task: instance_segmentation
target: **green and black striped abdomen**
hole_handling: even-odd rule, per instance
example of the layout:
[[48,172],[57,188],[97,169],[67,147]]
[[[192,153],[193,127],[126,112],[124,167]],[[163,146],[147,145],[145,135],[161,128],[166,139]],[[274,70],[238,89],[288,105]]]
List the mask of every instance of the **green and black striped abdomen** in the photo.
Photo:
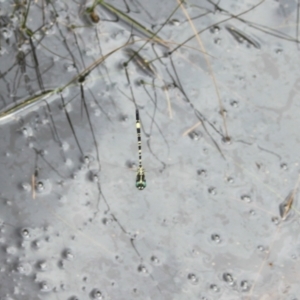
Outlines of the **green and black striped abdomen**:
[[139,112],[137,108],[136,110],[136,128],[137,132],[138,148],[139,162],[139,166],[137,171],[136,180],[136,186],[139,190],[143,190],[146,186],[145,172],[142,166],[142,154],[141,135],[141,125],[139,117]]

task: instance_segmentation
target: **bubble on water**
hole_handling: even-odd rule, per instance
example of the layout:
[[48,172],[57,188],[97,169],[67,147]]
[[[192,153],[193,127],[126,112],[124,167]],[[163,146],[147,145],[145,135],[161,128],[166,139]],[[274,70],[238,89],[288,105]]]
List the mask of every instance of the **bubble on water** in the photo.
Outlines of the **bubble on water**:
[[222,117],[224,115],[226,118],[227,114],[227,110],[225,109],[223,109],[219,111],[219,113]]
[[76,70],[75,65],[72,63],[66,63],[64,66],[65,70],[68,72],[75,72]]
[[35,249],[39,249],[41,246],[41,241],[40,240],[36,240],[32,242],[31,246]]
[[212,187],[208,188],[208,190],[209,194],[214,195],[216,195],[217,191],[215,187]]
[[92,177],[92,181],[95,182],[99,182],[99,178],[98,174],[94,173]]
[[207,175],[207,171],[204,169],[199,169],[198,171],[197,169],[197,173],[199,176],[206,177]]
[[78,175],[78,173],[79,172],[75,171],[74,172],[71,176],[72,179],[77,179]]
[[23,182],[25,183],[21,183],[21,185],[20,185],[22,190],[27,191],[25,192],[30,192],[31,190],[31,185],[27,182]]
[[82,160],[84,164],[88,164],[92,161],[92,157],[89,155],[85,155],[82,159]]
[[232,107],[237,108],[238,106],[238,101],[234,100],[233,99],[230,103]]
[[249,195],[245,194],[240,197],[242,201],[244,201],[248,203],[252,202],[251,201],[251,197]]
[[169,22],[170,25],[175,26],[179,26],[180,25],[180,21],[177,19],[171,19]]
[[222,38],[215,38],[214,41],[215,44],[220,45],[222,40],[220,39]]
[[[8,206],[11,206],[13,202],[9,200],[5,200],[5,204]],[[3,225],[3,221],[2,223],[0,225]]]
[[74,255],[71,250],[72,249],[65,249],[63,252],[63,257],[68,260],[70,261],[74,259]]
[[211,27],[209,28],[211,29],[209,29],[211,33],[215,34],[218,33],[219,33],[220,29],[220,27],[216,25]]
[[104,297],[102,293],[99,289],[93,289],[91,293],[92,300],[93,299],[104,299]]
[[234,179],[232,177],[228,177],[227,180],[228,183],[233,184],[234,183]]
[[220,289],[216,284],[211,284],[210,287],[211,290],[217,293],[218,291],[219,293]]
[[190,282],[195,285],[198,284],[199,280],[197,276],[193,273],[189,273],[187,277]]
[[138,266],[138,272],[140,273],[147,274],[148,272],[146,266],[141,264],[141,265]]
[[257,249],[262,252],[266,249],[261,245],[260,245],[256,247],[258,248]]
[[249,213],[251,216],[255,216],[256,214],[255,210],[250,210]]
[[288,169],[287,164],[285,163],[283,163],[280,165],[281,169],[286,170]]
[[[135,81],[135,85],[138,87],[142,86],[146,84],[145,80],[141,78],[140,78]],[[164,86],[163,89],[165,88]]]
[[33,131],[31,127],[23,127],[21,130],[22,135],[27,138],[30,137],[34,136],[33,135]]
[[122,122],[126,123],[128,120],[128,115],[124,114],[122,114],[119,116],[119,120]]
[[242,281],[241,281],[240,285],[241,289],[243,292],[247,292],[249,291],[251,286],[248,281],[244,280]]
[[28,131],[26,127],[23,127],[21,131],[23,135],[23,136],[27,137],[28,135]]
[[202,136],[203,135],[199,132],[197,131],[193,131],[188,134],[188,135],[191,139],[195,141],[199,140]]
[[277,225],[279,224],[279,218],[277,217],[272,217],[272,219],[271,219],[274,224]]
[[107,226],[111,224],[113,221],[113,219],[111,218],[106,218],[106,217],[102,219],[102,223]]
[[232,140],[229,136],[225,136],[222,138],[222,142],[227,145],[231,145],[232,144]]
[[31,238],[30,237],[30,230],[27,228],[22,228],[20,232],[21,236],[25,239]]
[[226,273],[223,274],[223,280],[229,284],[230,285],[234,285],[235,281],[234,283],[234,279],[232,275],[232,274],[226,272]]
[[282,54],[283,50],[284,49],[278,48],[275,50],[276,55],[277,54]]
[[13,32],[8,28],[2,28],[1,32],[1,36],[2,35],[4,39],[9,39],[11,37]]
[[212,234],[211,236],[211,240],[216,243],[220,243],[221,241],[220,235],[218,234]]
[[99,182],[99,176],[98,171],[92,170],[90,172],[89,170],[88,176],[89,180],[93,182]]
[[37,263],[37,267],[39,270],[40,271],[46,271],[48,268],[47,262],[44,260],[42,261],[41,261]]
[[192,251],[192,256],[195,257],[199,256],[200,254],[200,252],[196,249],[192,249],[191,253]]
[[72,296],[67,300],[80,300],[80,298],[76,296]]
[[39,193],[40,192],[44,191],[45,187],[43,181],[38,181],[36,184],[36,189]]
[[41,281],[39,285],[41,293],[42,292],[50,292],[52,289],[52,284],[50,282],[46,281]]
[[151,255],[151,262],[155,264],[159,264],[160,262],[160,261],[157,257],[153,255],[152,257]]
[[60,260],[58,261],[58,265],[61,269],[65,269],[66,263],[64,260]]

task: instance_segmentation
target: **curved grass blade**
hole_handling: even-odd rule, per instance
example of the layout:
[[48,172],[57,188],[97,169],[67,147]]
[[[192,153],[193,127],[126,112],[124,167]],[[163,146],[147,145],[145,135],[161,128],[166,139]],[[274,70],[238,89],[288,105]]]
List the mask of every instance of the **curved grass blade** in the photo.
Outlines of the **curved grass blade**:
[[258,49],[262,48],[261,47],[260,44],[251,37],[248,35],[244,33],[238,29],[231,25],[226,25],[225,27],[228,31],[234,38],[238,43],[242,43],[245,41],[247,41],[247,43]]
[[157,72],[153,65],[146,59],[139,54],[138,53],[138,52],[130,48],[126,48],[128,49],[125,49],[125,53],[130,57],[134,57],[133,60],[140,69],[147,75],[152,77],[156,77],[156,74]]
[[38,102],[42,100],[46,100],[49,97],[55,93],[55,90],[50,89],[52,90],[47,90],[40,93],[36,95],[18,103],[17,104],[13,103],[13,105],[6,108],[4,110],[0,112],[0,121],[3,121],[10,117],[11,117],[16,114],[22,112],[26,109],[30,108]]
[[148,29],[144,26],[124,13],[108,3],[107,3],[102,0],[98,0],[97,2],[101,7],[105,9],[105,11],[109,13],[117,16],[119,20],[128,25],[139,33],[143,35],[145,37],[152,40],[158,44],[164,47],[168,47],[166,42],[155,33]]
[[294,201],[295,196],[295,192],[293,191],[291,191],[283,202],[279,205],[279,209],[280,215],[282,219],[282,220],[286,220],[286,219],[290,212]]

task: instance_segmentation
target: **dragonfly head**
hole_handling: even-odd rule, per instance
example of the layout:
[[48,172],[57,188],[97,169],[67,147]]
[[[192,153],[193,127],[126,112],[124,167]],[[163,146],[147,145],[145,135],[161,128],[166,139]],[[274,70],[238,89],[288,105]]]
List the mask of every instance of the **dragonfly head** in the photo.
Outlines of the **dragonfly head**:
[[146,182],[145,175],[143,174],[138,173],[136,179],[136,186],[139,190],[143,190],[146,186]]

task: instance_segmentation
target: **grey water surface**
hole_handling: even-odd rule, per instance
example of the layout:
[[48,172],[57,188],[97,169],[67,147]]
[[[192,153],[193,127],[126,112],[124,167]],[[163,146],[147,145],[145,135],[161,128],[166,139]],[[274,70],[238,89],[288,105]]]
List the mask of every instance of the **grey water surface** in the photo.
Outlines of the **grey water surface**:
[[[106,3],[119,10],[117,14],[101,4],[94,7],[92,18],[100,17],[98,23],[92,22],[90,11],[93,1],[9,1],[0,2],[0,300],[9,300],[156,299],[178,300],[195,299],[233,299],[292,300],[300,299],[300,231],[298,195],[300,147],[300,117],[299,4],[296,0],[234,1],[186,1],[180,6],[177,1],[114,0]],[[135,186],[138,152],[135,111],[138,107],[142,126],[142,153],[148,186],[141,192]],[[128,20],[127,16],[157,35],[164,42],[150,41],[153,36]],[[141,50],[130,62],[128,54]]]

